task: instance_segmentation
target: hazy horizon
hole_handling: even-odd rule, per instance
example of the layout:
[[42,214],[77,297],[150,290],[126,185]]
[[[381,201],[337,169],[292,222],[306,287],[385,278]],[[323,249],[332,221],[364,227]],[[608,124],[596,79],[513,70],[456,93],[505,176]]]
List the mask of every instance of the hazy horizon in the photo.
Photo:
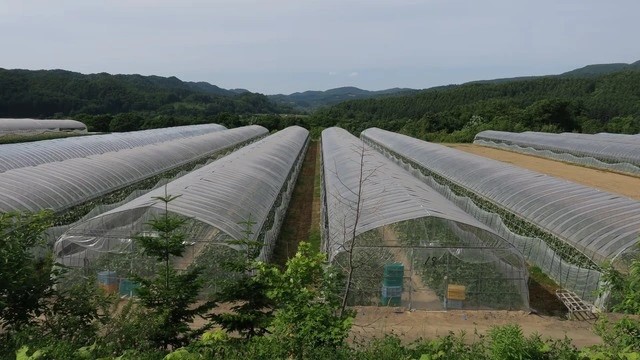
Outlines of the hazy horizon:
[[83,73],[139,74],[177,77],[185,81],[205,81],[226,89],[241,88],[266,94],[290,93],[350,86],[368,90],[381,90],[395,87],[420,89],[443,85],[498,78],[557,74],[587,65],[601,63],[630,63],[640,59],[640,49],[632,46],[636,32],[635,16],[640,10],[640,2],[628,0],[602,2],[594,0],[528,1],[489,0],[481,2],[466,0],[385,0],[375,1],[355,0],[293,1],[223,0],[211,1],[143,0],[91,1],[70,0],[55,3],[33,0],[14,2],[0,0],[0,31],[11,36],[0,37],[0,45],[4,50],[0,67],[12,69],[61,69]]

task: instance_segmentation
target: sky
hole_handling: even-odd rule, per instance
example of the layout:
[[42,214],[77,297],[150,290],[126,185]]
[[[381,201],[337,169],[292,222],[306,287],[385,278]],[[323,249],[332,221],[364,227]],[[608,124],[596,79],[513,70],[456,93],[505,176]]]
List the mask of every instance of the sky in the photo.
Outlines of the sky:
[[556,74],[594,63],[632,62],[640,60],[640,49],[638,45],[640,4],[637,0],[286,0],[0,0],[0,67],[8,69],[62,69],[85,73],[111,73],[174,76],[186,81],[206,81],[224,88],[243,88],[256,92],[271,94],[354,86],[369,90],[403,87],[419,89],[476,80],[518,76]]

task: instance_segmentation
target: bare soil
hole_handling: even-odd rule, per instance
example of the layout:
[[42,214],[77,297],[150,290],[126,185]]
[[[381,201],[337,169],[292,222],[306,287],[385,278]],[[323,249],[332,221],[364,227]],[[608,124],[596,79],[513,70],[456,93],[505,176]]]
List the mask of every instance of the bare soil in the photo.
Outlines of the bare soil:
[[[566,320],[555,317],[534,315],[523,311],[487,311],[479,310],[467,311],[463,310],[441,311],[407,311],[403,308],[364,306],[354,307],[356,315],[350,336],[350,341],[365,341],[391,334],[395,334],[401,337],[404,342],[408,343],[420,339],[433,339],[439,336],[445,336],[451,332],[458,334],[463,331],[466,335],[466,340],[470,343],[478,339],[476,334],[483,335],[494,326],[513,324],[519,324],[527,336],[536,333],[540,334],[543,338],[563,339],[567,336],[572,339],[572,343],[577,347],[581,348],[602,343],[602,339],[592,331],[593,322]],[[213,313],[221,313],[230,311],[232,304],[221,304]],[[193,329],[207,324],[204,319],[196,318],[192,325]],[[614,313],[612,320],[616,320],[622,317]]]
[[401,336],[404,341],[409,342],[422,338],[433,338],[446,335],[450,332],[456,333],[465,332],[468,343],[478,339],[475,333],[484,334],[494,326],[510,324],[519,324],[526,336],[538,332],[543,338],[564,339],[566,335],[571,338],[574,345],[580,348],[602,343],[601,338],[592,331],[592,323],[583,321],[576,321],[564,320],[554,317],[536,315],[521,311],[470,311],[458,310],[445,312],[435,311],[404,311],[400,309],[381,307],[356,307],[357,314],[351,336],[352,340],[365,340],[393,333]]
[[610,192],[620,194],[640,201],[640,177],[636,177],[597,169],[589,168],[534,156],[528,155],[471,144],[449,144],[450,147],[470,153],[512,164],[517,166],[564,179]]

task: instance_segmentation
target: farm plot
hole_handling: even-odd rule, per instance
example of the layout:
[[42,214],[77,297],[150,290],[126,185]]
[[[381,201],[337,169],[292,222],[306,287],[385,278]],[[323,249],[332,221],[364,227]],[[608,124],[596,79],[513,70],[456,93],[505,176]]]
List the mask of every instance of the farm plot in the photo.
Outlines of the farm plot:
[[[478,217],[495,229],[505,225],[515,234],[505,237],[523,252],[530,262],[538,266],[562,286],[573,290],[585,299],[592,301],[598,300],[595,294],[599,277],[599,263],[606,260],[619,260],[632,250],[638,236],[640,220],[640,202],[533,172],[495,161],[468,154],[436,144],[432,144],[405,136],[377,129],[368,129],[361,135],[365,140],[379,147],[389,155],[415,169],[418,175],[427,177],[443,187],[445,191],[453,192],[450,198],[463,196],[472,200],[473,209]],[[496,212],[502,219],[489,216]],[[619,261],[617,266],[624,267]]]

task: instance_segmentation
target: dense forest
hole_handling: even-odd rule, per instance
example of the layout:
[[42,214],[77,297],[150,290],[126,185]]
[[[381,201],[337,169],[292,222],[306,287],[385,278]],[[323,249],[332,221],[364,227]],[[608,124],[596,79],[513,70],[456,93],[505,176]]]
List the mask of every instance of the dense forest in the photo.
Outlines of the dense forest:
[[36,118],[67,117],[83,121],[94,131],[122,131],[187,124],[210,122],[217,116],[287,113],[288,109],[272,102],[264,95],[249,92],[245,90],[226,90],[207,83],[184,82],[174,77],[143,76],[139,75],[112,75],[104,73],[87,75],[62,70],[38,71],[0,69],[0,117],[12,117],[16,118],[29,117]]
[[546,131],[550,132],[573,131],[589,133],[603,132],[640,133],[640,69],[630,68],[617,72],[598,75],[564,77],[552,76],[510,81],[468,83],[463,85],[429,89],[413,95],[349,101],[315,112],[308,121],[311,125],[323,127],[338,125],[355,133],[374,126],[434,141],[449,141],[460,142],[471,141],[477,132],[488,129],[511,131]]
[[[67,117],[85,122],[91,131],[124,131],[189,124],[216,122],[232,127],[258,123],[274,131],[292,125],[304,126],[317,136],[322,128],[338,125],[355,133],[374,126],[433,141],[454,142],[469,142],[479,131],[490,129],[510,131],[586,132],[640,133],[640,62],[630,64],[611,64],[591,65],[556,76],[500,79],[437,87],[417,92],[407,92],[400,95],[378,94],[382,97],[345,101],[329,107],[320,108],[310,115],[297,113],[293,108],[274,101],[266,96],[240,89],[226,90],[207,83],[184,82],[174,77],[96,74],[88,75],[59,70],[48,71],[0,70],[0,117]],[[354,88],[345,88],[337,92],[300,92],[300,101],[321,101],[351,93]]]

